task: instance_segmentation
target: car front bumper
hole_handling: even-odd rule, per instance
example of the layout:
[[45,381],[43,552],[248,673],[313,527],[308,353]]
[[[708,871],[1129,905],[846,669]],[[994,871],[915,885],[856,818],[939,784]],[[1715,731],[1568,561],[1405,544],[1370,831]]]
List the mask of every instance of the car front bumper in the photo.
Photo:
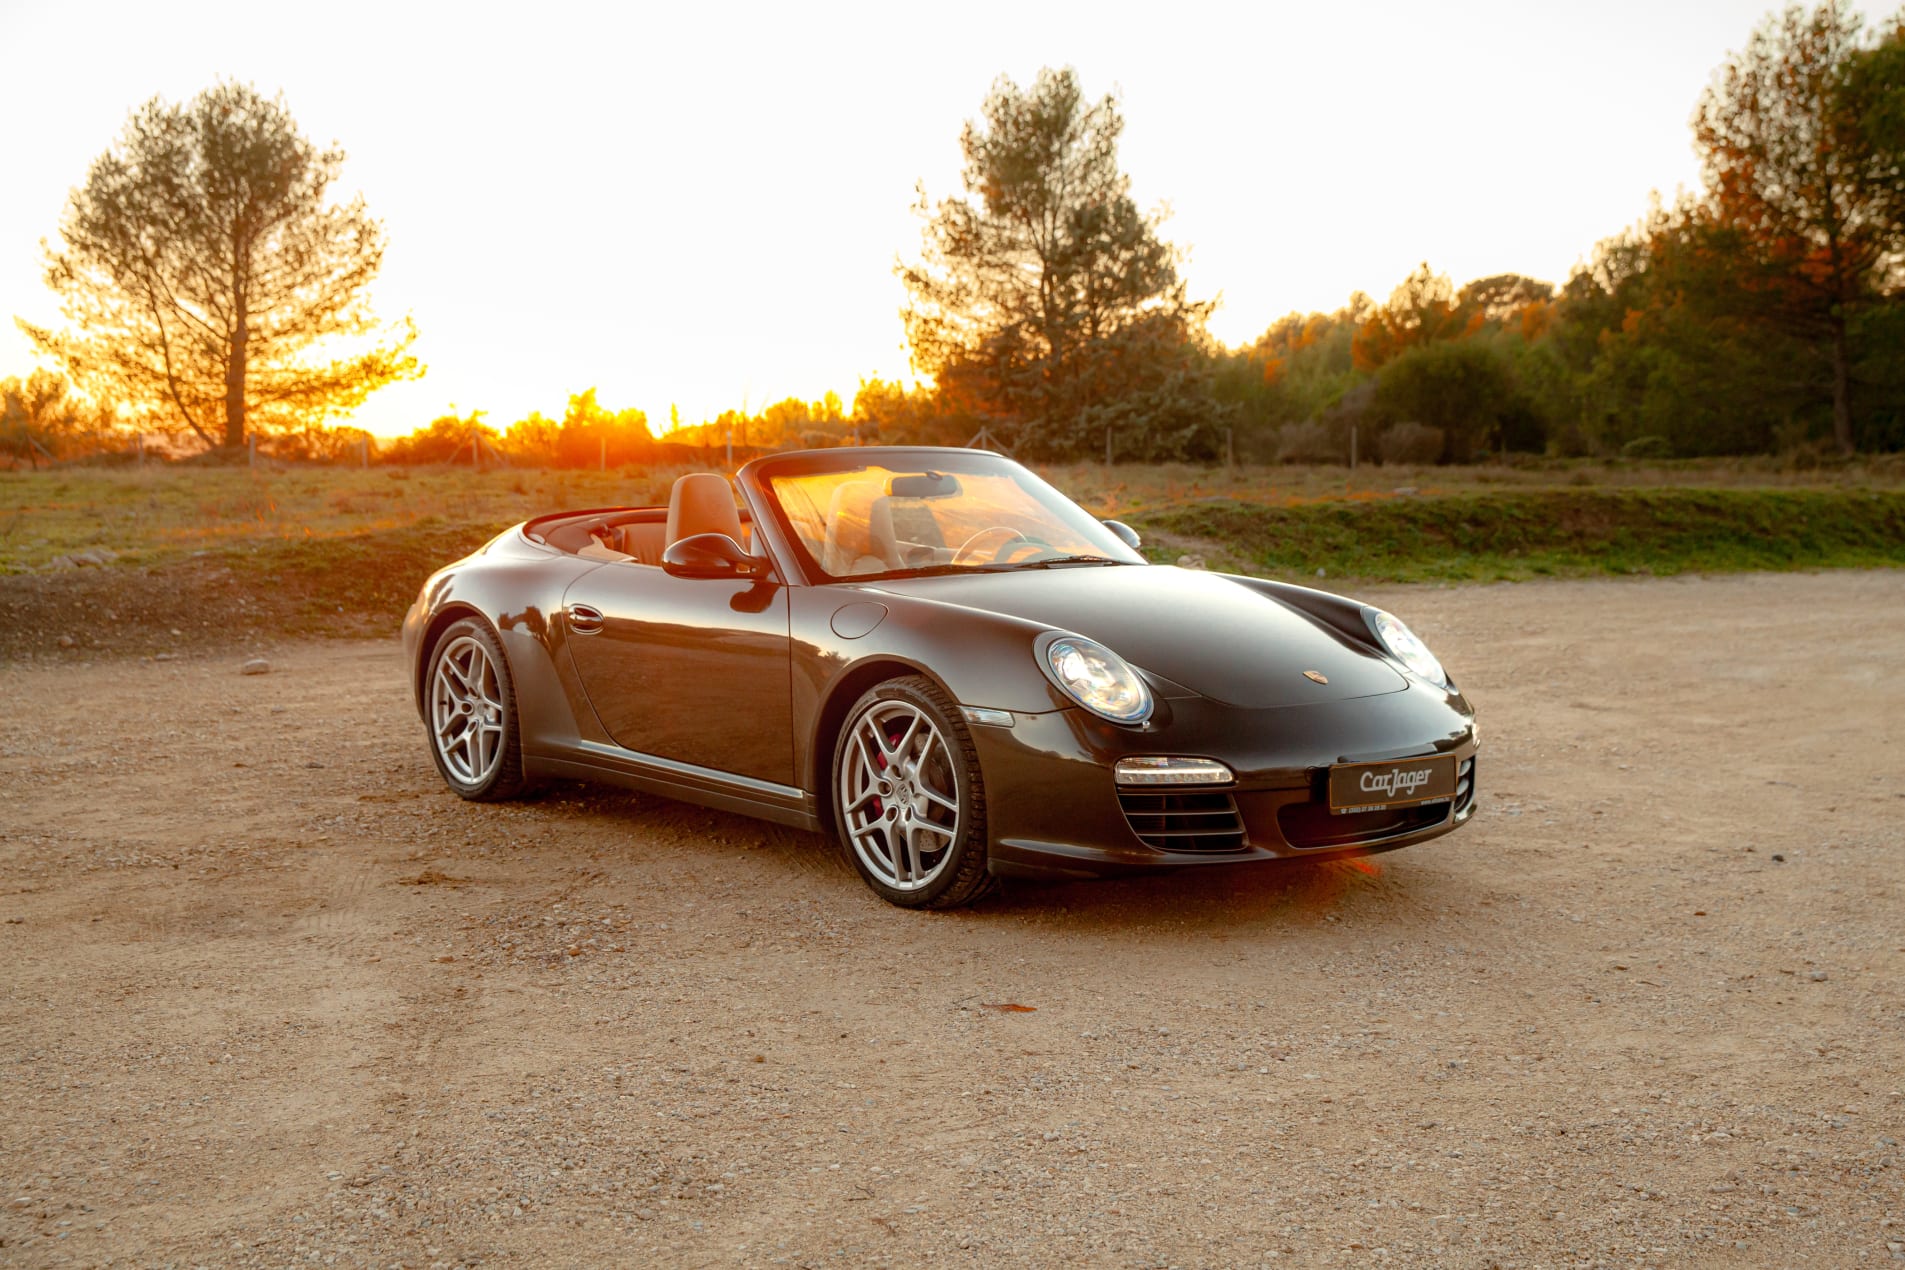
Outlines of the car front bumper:
[[[1458,696],[1413,681],[1404,691],[1334,703],[1260,710],[1239,709],[1200,699],[1166,700],[1142,729],[1114,725],[1079,709],[1014,715],[1012,727],[970,725],[985,784],[991,872],[1002,876],[1082,878],[1272,860],[1339,858],[1390,850],[1435,838],[1465,824],[1475,809],[1477,736],[1468,704]],[[1458,789],[1450,801],[1413,808],[1332,816],[1326,804],[1330,766],[1451,754],[1457,763]],[[1164,755],[1218,760],[1237,777],[1229,785],[1163,788],[1118,786],[1112,770],[1119,758]]]

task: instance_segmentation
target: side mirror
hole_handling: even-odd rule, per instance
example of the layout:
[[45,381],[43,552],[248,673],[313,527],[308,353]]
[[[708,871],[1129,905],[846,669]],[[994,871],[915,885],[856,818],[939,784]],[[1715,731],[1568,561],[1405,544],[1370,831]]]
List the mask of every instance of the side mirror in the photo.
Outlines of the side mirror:
[[662,566],[667,573],[675,577],[748,579],[765,577],[770,571],[769,562],[764,558],[750,555],[732,538],[722,533],[702,533],[683,538],[668,546],[662,555]]
[[1131,549],[1136,550],[1141,546],[1141,540],[1139,534],[1125,523],[1115,520],[1105,520],[1100,522]]

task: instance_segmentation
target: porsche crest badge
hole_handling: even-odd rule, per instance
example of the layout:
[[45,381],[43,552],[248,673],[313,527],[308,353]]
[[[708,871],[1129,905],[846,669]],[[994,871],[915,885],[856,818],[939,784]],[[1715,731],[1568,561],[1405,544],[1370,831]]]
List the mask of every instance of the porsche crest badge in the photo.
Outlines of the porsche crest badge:
[[1320,672],[1313,670],[1305,670],[1303,673],[1305,677],[1316,683],[1325,685],[1329,682],[1326,676]]

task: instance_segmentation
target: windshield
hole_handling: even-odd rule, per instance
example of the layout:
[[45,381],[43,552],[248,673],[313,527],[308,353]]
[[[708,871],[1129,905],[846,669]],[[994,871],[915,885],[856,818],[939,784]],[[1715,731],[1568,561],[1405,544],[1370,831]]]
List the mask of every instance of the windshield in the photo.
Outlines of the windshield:
[[1142,564],[1142,558],[1080,507],[1020,465],[987,452],[918,453],[918,467],[890,453],[862,463],[827,464],[827,471],[795,466],[785,473],[766,472],[764,482],[809,564],[828,579],[911,576],[925,573],[1050,567],[1056,564]]

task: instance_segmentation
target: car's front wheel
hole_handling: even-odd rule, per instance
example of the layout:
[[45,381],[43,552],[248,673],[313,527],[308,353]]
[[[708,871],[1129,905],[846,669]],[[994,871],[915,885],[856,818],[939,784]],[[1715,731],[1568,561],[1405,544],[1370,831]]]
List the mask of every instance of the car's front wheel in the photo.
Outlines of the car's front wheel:
[[432,652],[426,682],[426,719],[432,756],[442,777],[459,796],[472,801],[497,801],[517,796],[525,787],[516,704],[509,668],[496,636],[487,625],[474,619],[463,619],[445,629]]
[[856,702],[839,737],[833,764],[834,813],[839,835],[850,859],[871,888],[889,902],[905,907],[944,908],[970,903],[992,890],[995,881],[986,868],[987,839],[983,787],[979,765],[956,705],[936,683],[922,676],[878,683]]

